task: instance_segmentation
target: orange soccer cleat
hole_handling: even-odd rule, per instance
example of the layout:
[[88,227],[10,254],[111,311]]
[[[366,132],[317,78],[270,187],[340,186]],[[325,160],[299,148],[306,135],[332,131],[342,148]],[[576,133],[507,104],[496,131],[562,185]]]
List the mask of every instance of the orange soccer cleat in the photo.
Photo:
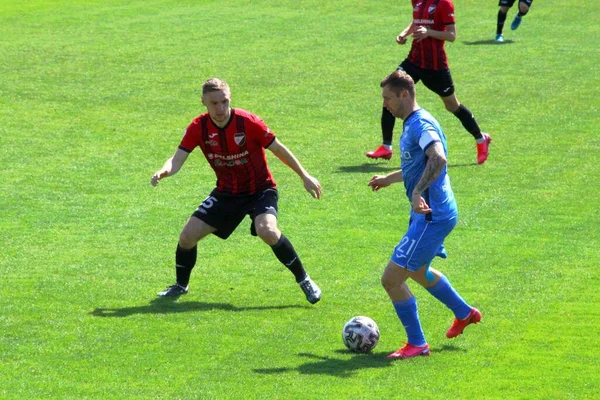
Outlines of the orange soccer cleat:
[[460,320],[455,317],[453,324],[448,330],[446,334],[447,338],[453,338],[463,333],[464,329],[471,324],[476,324],[480,322],[482,318],[480,311],[473,307],[467,318]]
[[430,350],[428,344],[426,344],[423,346],[415,346],[405,342],[405,346],[401,348],[395,352],[388,355],[387,358],[390,359],[403,359],[415,357],[420,356],[430,356]]
[[367,152],[366,156],[373,159],[377,159],[382,158],[386,160],[388,160],[392,158],[392,150],[388,150],[384,145],[380,145],[376,150]]
[[477,162],[478,164],[482,164],[487,160],[489,153],[489,146],[492,140],[489,134],[485,133],[483,133],[484,142],[476,144],[477,154]]

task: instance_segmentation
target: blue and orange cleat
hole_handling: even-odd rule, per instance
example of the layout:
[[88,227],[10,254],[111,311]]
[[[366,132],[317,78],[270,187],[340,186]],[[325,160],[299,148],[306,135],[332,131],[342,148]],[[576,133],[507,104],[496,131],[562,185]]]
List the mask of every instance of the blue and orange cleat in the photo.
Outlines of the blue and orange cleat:
[[430,356],[430,350],[428,344],[426,344],[423,346],[415,346],[405,342],[405,346],[401,348],[395,352],[388,355],[387,358],[390,359],[403,359],[415,357],[420,356]]
[[483,164],[487,159],[489,155],[489,146],[492,140],[492,139],[489,134],[485,133],[481,134],[483,135],[484,140],[482,143],[478,143],[476,144],[477,154],[477,163],[479,164]]
[[392,158],[392,150],[388,150],[384,145],[380,145],[376,150],[367,152],[366,155],[368,158],[377,159],[382,158],[386,160],[388,160]]
[[468,316],[464,319],[460,320],[455,317],[453,324],[448,330],[446,334],[447,338],[453,338],[458,336],[463,333],[464,329],[471,324],[476,324],[480,322],[482,318],[482,316],[479,310],[475,308],[472,308]]

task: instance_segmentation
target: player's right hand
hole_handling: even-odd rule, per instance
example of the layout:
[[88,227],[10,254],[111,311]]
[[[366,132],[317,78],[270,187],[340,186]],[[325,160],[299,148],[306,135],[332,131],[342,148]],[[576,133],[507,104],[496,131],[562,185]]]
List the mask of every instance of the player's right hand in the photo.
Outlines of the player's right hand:
[[153,186],[157,186],[159,181],[160,180],[165,177],[167,176],[168,172],[163,170],[156,172],[152,177],[150,182],[152,185]]
[[406,44],[407,40],[407,38],[405,36],[399,35],[396,38],[396,42],[401,45],[402,45]]
[[417,193],[413,192],[412,197],[411,203],[412,205],[413,211],[419,214],[427,214],[431,212],[431,210],[429,206],[425,200],[421,195],[421,194],[417,192]]

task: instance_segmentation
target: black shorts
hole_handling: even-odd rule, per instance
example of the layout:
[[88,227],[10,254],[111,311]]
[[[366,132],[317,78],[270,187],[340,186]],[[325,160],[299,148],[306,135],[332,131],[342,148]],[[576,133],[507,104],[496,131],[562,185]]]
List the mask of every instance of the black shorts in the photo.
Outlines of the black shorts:
[[213,233],[221,239],[227,239],[247,215],[252,219],[251,232],[252,236],[257,236],[254,224],[254,220],[258,215],[266,213],[278,216],[278,192],[274,187],[252,195],[229,195],[213,190],[192,215],[198,218],[218,230]]
[[416,84],[420,79],[426,87],[441,97],[451,96],[455,91],[451,74],[449,69],[439,70],[426,70],[418,67],[407,59],[405,59],[397,68],[397,70],[404,70],[413,80]]
[[[513,6],[516,0],[499,0],[499,4],[498,5],[502,7],[509,7],[509,8]],[[519,2],[525,3],[528,7],[531,7],[533,0],[519,0]]]

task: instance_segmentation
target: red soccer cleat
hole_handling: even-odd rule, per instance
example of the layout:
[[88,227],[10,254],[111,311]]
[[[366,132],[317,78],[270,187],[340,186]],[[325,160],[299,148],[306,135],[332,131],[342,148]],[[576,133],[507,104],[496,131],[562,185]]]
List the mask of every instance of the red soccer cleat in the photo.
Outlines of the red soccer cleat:
[[472,308],[469,314],[466,319],[460,320],[455,317],[453,324],[448,330],[446,334],[447,338],[453,338],[463,333],[464,329],[471,324],[476,324],[480,322],[482,318],[480,311],[475,308]]
[[477,160],[478,164],[482,164],[487,160],[489,153],[489,146],[492,140],[489,134],[485,133],[481,134],[483,135],[484,141],[481,143],[476,144],[477,154]]
[[390,359],[403,359],[415,357],[420,356],[430,356],[430,350],[428,344],[426,344],[423,346],[414,346],[405,342],[406,345],[400,349],[395,352],[388,355],[387,358]]
[[382,158],[386,160],[388,160],[392,158],[392,150],[388,150],[384,145],[380,145],[375,151],[370,151],[366,153],[366,156],[373,159],[377,159]]

